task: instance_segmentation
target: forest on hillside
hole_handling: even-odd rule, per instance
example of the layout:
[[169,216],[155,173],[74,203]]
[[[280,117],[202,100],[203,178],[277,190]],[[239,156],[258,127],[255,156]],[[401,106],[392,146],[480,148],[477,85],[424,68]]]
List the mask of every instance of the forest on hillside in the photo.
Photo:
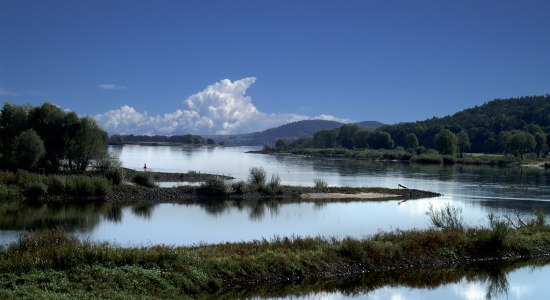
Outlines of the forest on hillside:
[[[550,149],[550,95],[493,100],[483,105],[461,111],[453,115],[440,118],[435,117],[427,120],[393,125],[382,126],[372,132],[355,125],[344,125],[338,128],[316,132],[312,138],[305,138],[292,142],[288,147],[293,148],[336,148],[340,147],[350,149],[392,149],[397,147],[407,149],[413,149],[420,153],[425,149],[437,149],[440,154],[453,155],[457,153],[461,156],[463,152],[486,153],[498,153],[513,154],[522,158],[525,153],[532,152],[539,156]],[[284,141],[278,141],[279,148],[287,147]]]

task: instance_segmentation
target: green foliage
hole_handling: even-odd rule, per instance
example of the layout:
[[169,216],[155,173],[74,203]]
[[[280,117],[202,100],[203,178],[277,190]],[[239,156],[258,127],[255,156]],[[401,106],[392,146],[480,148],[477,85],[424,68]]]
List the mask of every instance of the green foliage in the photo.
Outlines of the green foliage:
[[264,168],[260,167],[251,167],[249,170],[248,182],[252,185],[257,187],[261,187],[265,186],[266,182],[266,178],[267,176]]
[[246,194],[248,191],[249,190],[247,185],[246,182],[242,181],[237,181],[239,182],[236,182],[231,185],[231,189],[235,194],[240,195]]
[[371,133],[369,137],[368,138],[368,143],[370,148],[375,149],[390,149],[394,147],[394,142],[391,138],[390,134],[386,132],[380,131],[376,131],[372,133]]
[[442,129],[435,137],[435,148],[440,154],[445,155],[455,155],[456,153],[457,139],[456,135],[451,132],[450,130],[446,129]]
[[33,169],[37,166],[38,162],[46,153],[46,151],[42,139],[38,136],[34,130],[30,129],[22,132],[17,136],[15,138],[12,145],[13,149],[12,156],[11,154],[13,164],[19,168],[28,170]]
[[318,178],[314,178],[316,179],[313,179],[314,184],[314,188],[319,191],[321,191],[325,190],[328,186],[327,182],[322,179]]
[[522,131],[518,131],[513,133],[509,139],[507,143],[507,148],[513,153],[517,156],[519,156],[522,161],[525,154],[536,146],[536,142],[534,136],[527,132]]
[[201,195],[210,196],[224,196],[228,194],[228,188],[224,180],[216,177],[217,178],[210,178],[208,179],[202,184],[197,188],[197,193]]
[[275,174],[274,173],[271,177],[270,181],[268,182],[266,187],[268,192],[272,195],[282,193],[280,181],[281,181],[279,176]]
[[278,151],[283,151],[287,149],[287,145],[285,140],[283,139],[278,139],[275,144],[275,149]]
[[416,149],[419,145],[419,141],[415,133],[410,133],[406,135],[405,139],[407,148],[410,149]]
[[147,172],[137,172],[132,178],[132,182],[135,184],[146,187],[153,188],[151,187],[156,187],[156,185],[153,179],[149,173]]
[[125,176],[123,168],[110,168],[105,171],[105,177],[113,184],[117,185],[121,184]]
[[429,217],[430,221],[434,227],[444,229],[452,229],[461,230],[464,228],[463,221],[462,212],[462,208],[458,207],[454,207],[448,202],[440,209],[435,209],[431,203],[426,214]]
[[470,148],[471,147],[471,143],[467,131],[463,130],[462,130],[458,133],[457,138],[457,144],[459,151],[459,155],[462,159],[464,151]]
[[507,238],[511,230],[509,223],[505,219],[497,217],[492,213],[489,213],[488,216],[489,223],[491,230],[490,238],[489,242],[491,247],[496,248],[500,248],[504,246]]
[[24,193],[25,197],[29,199],[36,199],[47,194],[48,187],[44,184],[40,182],[35,182],[33,183],[27,187]]

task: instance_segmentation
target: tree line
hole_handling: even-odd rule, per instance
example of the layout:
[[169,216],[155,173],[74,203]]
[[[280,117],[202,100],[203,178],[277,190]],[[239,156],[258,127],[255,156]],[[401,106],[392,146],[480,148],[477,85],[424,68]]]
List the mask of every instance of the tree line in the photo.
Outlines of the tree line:
[[366,130],[354,125],[344,125],[339,128],[318,131],[310,138],[304,138],[293,142],[287,146],[284,141],[278,141],[275,146],[275,150],[283,150],[288,147],[294,148],[331,148],[364,149],[391,149],[397,147],[414,150],[419,153],[426,149],[436,149],[441,155],[457,155],[462,157],[464,152],[512,154],[522,159],[526,153],[534,152],[538,157],[550,148],[550,95],[503,100],[493,100],[479,107],[464,110],[453,115],[442,118],[435,118],[417,122],[383,126],[373,131]]
[[67,112],[52,104],[46,102],[40,106],[24,105],[16,105],[5,102],[0,113],[0,168],[12,170],[21,169],[48,172],[56,172],[65,167],[73,171],[84,171],[91,164],[98,165],[109,161],[107,148],[108,134],[100,128],[91,117],[79,117],[75,112]]
[[214,145],[217,143],[211,138],[204,138],[200,136],[188,134],[184,135],[174,135],[170,136],[156,135],[135,135],[132,134],[128,135],[114,135],[109,138],[109,143],[114,145],[128,143],[139,143],[143,142],[152,143],[176,143],[192,145]]

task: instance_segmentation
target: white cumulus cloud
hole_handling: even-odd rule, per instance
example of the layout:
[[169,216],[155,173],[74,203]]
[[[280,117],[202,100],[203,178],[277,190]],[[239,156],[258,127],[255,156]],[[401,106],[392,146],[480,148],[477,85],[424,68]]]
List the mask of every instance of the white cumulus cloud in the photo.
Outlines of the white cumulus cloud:
[[322,115],[314,117],[292,114],[270,114],[259,111],[253,103],[251,98],[245,94],[248,89],[256,80],[255,76],[234,81],[225,79],[208,86],[203,90],[187,98],[183,103],[183,107],[173,112],[160,115],[150,115],[146,112],[139,112],[127,105],[95,116],[95,118],[101,126],[111,134],[158,134],[167,135],[192,133],[197,134],[233,134],[254,132],[296,121],[308,119],[315,119],[334,120],[344,122],[350,122],[346,119],[341,119],[328,115]]

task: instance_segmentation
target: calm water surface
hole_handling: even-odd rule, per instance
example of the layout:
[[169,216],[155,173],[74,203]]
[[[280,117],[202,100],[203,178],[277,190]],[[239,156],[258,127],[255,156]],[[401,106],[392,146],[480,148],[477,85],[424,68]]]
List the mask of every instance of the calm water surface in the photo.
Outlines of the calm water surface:
[[[399,183],[412,188],[441,192],[442,197],[407,201],[399,205],[398,201],[330,203],[323,204],[307,203],[286,203],[274,200],[260,201],[220,201],[214,204],[172,204],[117,206],[109,204],[20,206],[8,205],[0,207],[0,241],[4,244],[15,240],[20,233],[28,230],[63,225],[84,239],[99,241],[107,240],[122,246],[163,244],[187,245],[272,238],[276,236],[309,236],[362,237],[380,231],[399,229],[426,228],[429,224],[425,213],[430,205],[438,208],[448,202],[462,209],[465,222],[471,225],[486,225],[488,213],[504,214],[517,212],[524,215],[531,215],[534,209],[540,209],[550,216],[550,172],[537,169],[470,166],[431,166],[402,163],[393,163],[284,157],[244,153],[259,148],[247,147],[223,148],[194,148],[139,146],[110,147],[126,167],[141,170],[145,162],[151,171],[180,172],[193,171],[228,175],[245,181],[251,166],[263,166],[269,174],[278,174],[283,184],[300,185],[312,185],[315,178],[321,178],[332,186],[376,186],[396,188]],[[282,298],[315,299],[484,299],[492,286],[492,277],[468,275],[456,280],[435,285],[396,283],[365,287],[349,280],[343,282],[344,288],[321,289],[297,294],[291,291],[285,292],[285,287],[273,287],[278,290],[274,295],[289,295]],[[550,277],[550,267],[521,267],[505,272],[506,289],[490,296],[497,299],[544,299],[550,292],[547,282]],[[356,287],[350,291],[350,285]]]

